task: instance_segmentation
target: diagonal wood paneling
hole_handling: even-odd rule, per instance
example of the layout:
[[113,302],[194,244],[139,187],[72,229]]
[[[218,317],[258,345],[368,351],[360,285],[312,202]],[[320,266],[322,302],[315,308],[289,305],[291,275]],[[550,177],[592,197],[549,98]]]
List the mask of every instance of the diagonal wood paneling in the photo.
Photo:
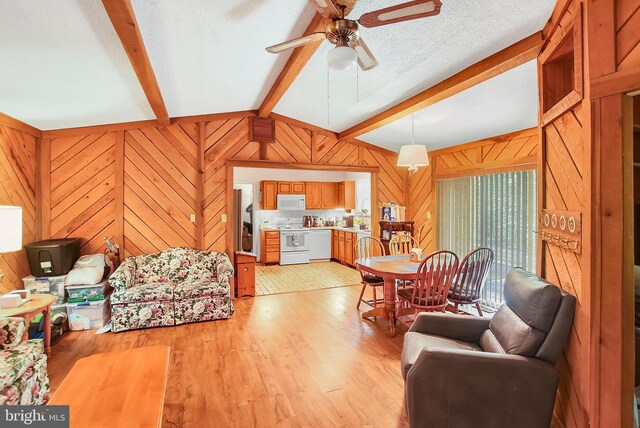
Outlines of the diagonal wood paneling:
[[627,70],[640,67],[640,4],[635,0],[618,0],[616,4],[616,46],[617,66],[619,70]]
[[196,124],[177,124],[164,127],[153,127],[126,131],[124,135],[124,244],[126,255],[154,252],[174,246],[197,247],[196,225],[190,221],[190,216],[199,212],[196,192],[198,176],[197,162],[198,150],[198,129]]
[[[20,205],[23,210],[23,245],[36,240],[36,212],[35,207],[36,165],[36,138],[21,131],[16,130],[0,122],[0,205]],[[30,274],[25,250],[13,253],[5,253],[0,255],[0,266],[5,276],[0,288],[0,293],[4,293],[15,289],[22,288],[22,278]]]
[[436,179],[483,174],[514,169],[529,169],[537,167],[538,130],[534,128],[480,141],[435,151],[430,153],[430,167],[420,168],[409,180],[408,198],[407,202],[410,208],[410,217],[414,221],[416,230],[423,227],[420,239],[420,246],[428,251],[435,251],[436,247],[435,236],[435,214],[436,210],[435,191]]
[[116,135],[112,133],[101,133],[51,139],[50,180],[50,195],[51,205],[50,216],[51,238],[81,237],[81,254],[102,252],[104,248],[103,236],[113,236],[113,230],[115,214],[115,167]]

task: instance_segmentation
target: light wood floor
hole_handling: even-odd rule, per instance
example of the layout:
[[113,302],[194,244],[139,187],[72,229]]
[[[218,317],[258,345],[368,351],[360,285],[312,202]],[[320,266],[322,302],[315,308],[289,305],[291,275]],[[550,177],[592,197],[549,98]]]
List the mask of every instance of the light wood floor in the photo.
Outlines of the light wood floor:
[[166,344],[172,348],[163,423],[163,427],[250,427],[254,426],[317,427],[408,427],[403,407],[403,384],[400,368],[403,326],[395,338],[389,337],[387,323],[381,319],[376,322],[363,320],[354,305],[361,287],[356,286],[234,300],[237,313],[228,320],[99,335],[92,331],[67,333],[54,347],[48,364],[52,390],[56,389],[76,360],[92,354],[153,345]]
[[333,262],[327,262],[282,266],[278,265],[256,265],[256,294],[261,295],[284,293],[332,288],[360,284],[361,279],[360,275],[355,269]]

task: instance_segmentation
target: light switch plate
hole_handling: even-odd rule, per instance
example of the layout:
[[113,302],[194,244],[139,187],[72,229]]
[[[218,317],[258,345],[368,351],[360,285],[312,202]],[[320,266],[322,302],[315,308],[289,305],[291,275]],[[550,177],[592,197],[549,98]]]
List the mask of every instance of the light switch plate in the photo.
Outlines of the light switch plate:
[[190,222],[192,223],[196,223],[196,214],[191,214],[190,217]]
[[224,223],[228,222],[227,221],[227,214],[222,214],[221,217],[221,221]]
[[426,216],[427,220],[431,220],[431,213],[429,210],[426,214]]

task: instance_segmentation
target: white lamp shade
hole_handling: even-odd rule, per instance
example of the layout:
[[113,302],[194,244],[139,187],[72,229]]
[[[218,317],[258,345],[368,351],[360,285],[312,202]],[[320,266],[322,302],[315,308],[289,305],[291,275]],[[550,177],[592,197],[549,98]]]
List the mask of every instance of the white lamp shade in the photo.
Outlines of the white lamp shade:
[[405,145],[401,147],[397,163],[397,166],[403,167],[418,166],[428,166],[429,164],[427,149],[424,145],[413,144],[411,145]]
[[3,253],[19,251],[22,247],[22,208],[17,206],[0,206],[0,253]]
[[357,54],[355,50],[347,46],[337,46],[330,50],[327,55],[327,59],[329,67],[336,70],[346,70],[355,65],[357,58]]

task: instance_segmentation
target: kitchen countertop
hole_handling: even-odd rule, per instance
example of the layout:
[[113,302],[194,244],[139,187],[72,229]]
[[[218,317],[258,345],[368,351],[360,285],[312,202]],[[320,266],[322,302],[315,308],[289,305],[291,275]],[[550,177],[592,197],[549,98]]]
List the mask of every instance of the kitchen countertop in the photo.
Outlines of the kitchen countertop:
[[[308,230],[337,230],[349,232],[354,232],[362,234],[370,234],[372,230],[368,229],[364,230],[360,229],[344,227],[334,226],[324,226],[320,227],[302,228]],[[260,225],[260,230],[274,231],[278,231],[282,229],[274,226],[268,226]]]

